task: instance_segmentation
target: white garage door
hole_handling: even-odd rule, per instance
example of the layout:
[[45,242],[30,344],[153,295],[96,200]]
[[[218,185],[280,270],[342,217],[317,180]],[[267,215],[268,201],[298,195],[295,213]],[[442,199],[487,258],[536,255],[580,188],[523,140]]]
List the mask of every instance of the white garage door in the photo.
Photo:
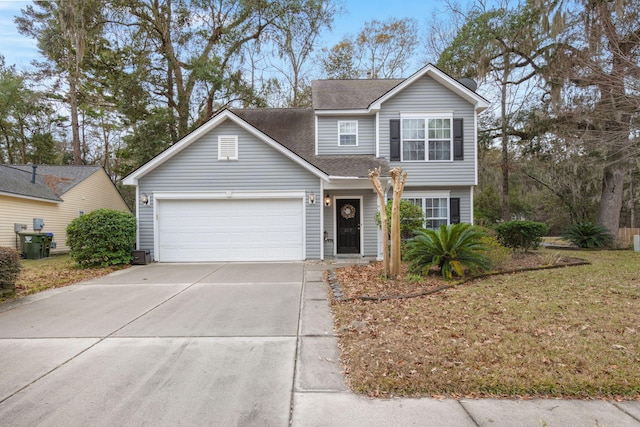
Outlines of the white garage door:
[[250,261],[262,261],[303,260],[303,205],[301,199],[225,199],[223,200],[158,200],[156,208],[157,218],[158,258],[160,262]]

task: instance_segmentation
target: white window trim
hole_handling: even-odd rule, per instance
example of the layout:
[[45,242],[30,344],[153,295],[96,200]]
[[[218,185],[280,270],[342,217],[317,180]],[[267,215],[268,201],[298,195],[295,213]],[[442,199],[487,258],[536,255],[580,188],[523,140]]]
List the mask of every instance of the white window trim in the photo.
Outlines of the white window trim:
[[[225,161],[238,160],[238,135],[218,135],[218,161]],[[222,146],[226,144],[230,145],[233,144],[234,152],[233,156],[229,156],[228,153],[224,156],[223,153]]]
[[[424,227],[429,219],[426,214],[426,199],[446,199],[447,215],[446,222],[447,220],[447,226],[451,224],[450,200],[451,196],[449,191],[440,191],[436,192],[432,191],[422,192],[404,192],[401,199],[421,199],[422,203],[422,208],[425,219]],[[438,217],[434,219],[445,219]]]
[[[359,140],[358,135],[359,131],[358,120],[339,120],[338,122],[337,120],[338,142],[338,146],[341,147],[355,147],[359,145]],[[347,144],[343,145],[342,143],[341,145],[341,138],[339,138],[343,135],[353,135],[354,133],[344,133],[340,132],[341,124],[347,124],[345,123],[355,124],[355,132],[356,141],[355,145]]]
[[[453,144],[453,112],[449,113],[407,113],[401,114],[400,121],[400,161],[410,163],[449,163],[454,161]],[[450,148],[450,160],[430,160],[429,157],[428,119],[450,119],[450,136],[449,140]],[[425,160],[404,160],[404,152],[403,148],[404,142],[403,128],[404,130],[403,121],[406,119],[417,119],[425,121],[425,137],[424,141],[425,149]]]

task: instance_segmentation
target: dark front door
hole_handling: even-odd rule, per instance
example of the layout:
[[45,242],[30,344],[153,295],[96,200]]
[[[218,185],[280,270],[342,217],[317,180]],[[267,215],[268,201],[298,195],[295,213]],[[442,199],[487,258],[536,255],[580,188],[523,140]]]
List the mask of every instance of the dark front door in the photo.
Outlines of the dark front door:
[[361,220],[360,199],[336,199],[336,206],[337,242],[337,254],[360,254],[360,228]]

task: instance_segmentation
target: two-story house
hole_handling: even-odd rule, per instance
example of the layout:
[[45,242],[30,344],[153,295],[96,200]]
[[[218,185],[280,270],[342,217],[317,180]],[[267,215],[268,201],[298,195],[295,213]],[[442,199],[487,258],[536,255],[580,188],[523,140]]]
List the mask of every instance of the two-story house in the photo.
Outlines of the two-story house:
[[408,174],[403,197],[421,205],[431,227],[449,223],[473,221],[473,189],[477,182],[477,115],[488,106],[487,100],[430,64],[406,79],[326,80],[313,82],[313,107],[306,109],[232,109],[223,111],[125,178],[124,183],[136,186],[138,229],[137,248],[151,250],[153,260],[164,262],[235,261],[264,261],[322,259],[343,255],[381,257],[381,233],[375,222],[378,199],[368,178],[370,169],[381,167],[384,176],[392,167],[401,166]]

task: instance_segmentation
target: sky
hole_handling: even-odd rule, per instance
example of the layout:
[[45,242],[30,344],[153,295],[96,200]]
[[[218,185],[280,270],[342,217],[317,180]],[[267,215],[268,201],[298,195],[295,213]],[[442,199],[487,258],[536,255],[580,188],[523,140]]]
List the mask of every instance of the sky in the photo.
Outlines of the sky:
[[[360,30],[365,22],[375,19],[382,20],[392,16],[398,18],[412,17],[416,19],[422,24],[431,17],[431,13],[444,8],[442,0],[343,0],[344,13],[336,18],[332,32],[325,34],[323,38],[327,46],[332,46],[347,34],[355,34]],[[39,58],[35,41],[18,33],[13,19],[20,14],[20,9],[26,7],[32,1],[22,0],[0,0],[0,54],[4,56],[7,65],[14,65],[20,71],[29,69],[31,60]]]

